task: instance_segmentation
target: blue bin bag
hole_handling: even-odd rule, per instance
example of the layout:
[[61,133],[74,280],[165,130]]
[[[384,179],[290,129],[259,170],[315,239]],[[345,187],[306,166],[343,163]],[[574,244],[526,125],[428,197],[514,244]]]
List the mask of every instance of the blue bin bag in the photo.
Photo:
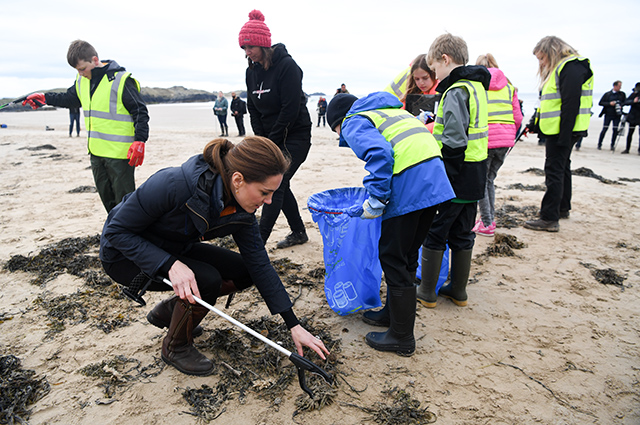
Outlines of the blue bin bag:
[[307,203],[313,219],[317,223],[323,239],[323,256],[325,267],[325,295],[330,308],[340,315],[347,315],[360,310],[365,310],[381,306],[380,293],[382,270],[378,256],[378,244],[380,236],[382,218],[370,219],[361,219],[362,205],[369,195],[364,188],[352,187],[329,190],[311,195]]
[[[448,244],[443,254],[443,256],[438,281],[436,285],[436,293],[437,295],[440,289],[448,278],[449,270],[449,251]],[[419,279],[421,279],[422,254],[422,245],[419,250],[419,255],[418,266],[416,276]]]

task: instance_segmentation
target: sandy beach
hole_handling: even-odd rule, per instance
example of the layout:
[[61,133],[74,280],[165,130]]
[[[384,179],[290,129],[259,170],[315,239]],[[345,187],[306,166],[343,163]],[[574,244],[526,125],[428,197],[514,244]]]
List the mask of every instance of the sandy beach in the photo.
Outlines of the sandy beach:
[[[215,330],[233,327],[211,313],[204,319],[200,350],[216,362],[216,373],[207,377],[187,376],[159,361],[163,331],[147,323],[146,313],[168,293],[147,293],[145,308],[121,297],[117,285],[90,285],[84,277],[65,272],[33,283],[37,273],[7,270],[7,264],[16,256],[30,257],[67,238],[87,238],[100,234],[106,213],[95,191],[86,149],[84,125],[80,137],[68,137],[68,111],[64,109],[19,113],[0,113],[0,158],[0,356],[14,355],[39,378],[46,378],[51,390],[31,407],[30,424],[191,424],[200,422],[184,395],[185,389],[227,388],[226,396],[211,413],[212,423],[273,424],[347,424],[380,423],[380,414],[408,399],[419,402],[418,412],[438,424],[640,424],[640,229],[640,160],[637,135],[630,155],[620,155],[626,140],[621,140],[615,153],[595,150],[603,120],[593,116],[588,137],[572,156],[573,182],[573,208],[569,219],[561,220],[559,233],[536,232],[522,228],[523,221],[533,217],[542,200],[544,149],[532,135],[515,145],[496,179],[496,210],[500,211],[495,238],[477,236],[468,290],[469,306],[462,308],[440,297],[435,310],[418,306],[415,330],[417,350],[411,358],[373,351],[363,340],[366,333],[376,329],[362,322],[360,313],[340,317],[329,308],[317,270],[323,268],[323,241],[307,207],[308,196],[329,189],[362,185],[365,165],[347,148],[338,148],[335,134],[326,127],[316,127],[314,98],[308,104],[314,123],[311,153],[291,184],[300,204],[310,240],[307,244],[277,251],[274,244],[289,232],[282,214],[267,245],[272,261],[285,265],[279,271],[295,303],[294,312],[334,342],[332,360],[320,364],[339,378],[320,408],[309,409],[294,375],[288,385],[268,391],[278,378],[243,368],[212,343]],[[138,186],[161,167],[178,166],[220,133],[210,104],[150,105],[150,133],[144,164],[135,171]],[[249,323],[269,314],[255,289],[240,293],[225,312]],[[52,307],[56,300],[85,302],[64,320],[53,318]],[[245,391],[225,387],[230,369],[252,381]],[[86,374],[87,367],[117,358],[128,359],[125,366],[114,363],[101,365],[102,376]],[[247,340],[247,350],[266,356],[268,349]],[[234,120],[228,118],[230,139],[239,142]],[[291,364],[283,358],[281,368],[291,375]],[[510,255],[505,247],[504,240],[512,242]],[[95,258],[95,247],[87,252]]]

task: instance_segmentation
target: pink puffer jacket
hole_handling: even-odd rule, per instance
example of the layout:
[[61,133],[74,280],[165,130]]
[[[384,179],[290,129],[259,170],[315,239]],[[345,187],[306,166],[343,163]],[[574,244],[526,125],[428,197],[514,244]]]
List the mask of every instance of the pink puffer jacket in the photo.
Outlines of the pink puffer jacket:
[[[488,149],[514,146],[516,134],[522,122],[523,117],[516,90],[514,94],[512,103],[514,115],[515,124],[509,124],[489,123]],[[489,90],[497,91],[505,87],[509,81],[501,70],[496,68],[487,68],[491,74],[491,78]]]

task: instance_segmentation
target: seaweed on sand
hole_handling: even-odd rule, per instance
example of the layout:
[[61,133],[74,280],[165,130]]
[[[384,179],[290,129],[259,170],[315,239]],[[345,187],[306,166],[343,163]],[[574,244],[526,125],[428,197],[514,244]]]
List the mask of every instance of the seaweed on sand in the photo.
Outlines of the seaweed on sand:
[[28,406],[35,403],[49,393],[50,387],[46,377],[36,378],[34,370],[26,370],[22,368],[20,359],[13,355],[4,355],[0,357],[0,424],[26,423],[30,417],[31,411]]
[[109,398],[113,398],[118,390],[122,389],[129,386],[134,382],[148,382],[150,378],[157,376],[161,373],[165,365],[160,359],[154,358],[155,361],[144,367],[139,360],[121,355],[118,355],[109,360],[103,360],[98,363],[93,363],[86,366],[79,370],[82,375],[100,379],[100,385],[103,389],[105,397]]
[[432,412],[428,411],[428,407],[420,408],[420,402],[412,397],[408,391],[394,387],[394,388],[383,390],[382,394],[390,399],[390,403],[376,402],[374,407],[362,407],[357,405],[344,403],[344,405],[359,408],[370,415],[370,419],[376,423],[385,425],[430,424],[436,422],[437,416]]

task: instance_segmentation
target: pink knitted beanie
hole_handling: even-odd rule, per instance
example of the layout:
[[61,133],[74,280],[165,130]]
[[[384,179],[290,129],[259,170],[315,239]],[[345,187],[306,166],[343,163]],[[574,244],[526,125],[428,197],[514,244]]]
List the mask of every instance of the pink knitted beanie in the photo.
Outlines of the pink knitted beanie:
[[249,14],[249,21],[244,24],[239,33],[239,43],[241,48],[245,46],[250,46],[271,47],[271,34],[269,29],[264,22],[264,15],[258,10],[252,10]]

